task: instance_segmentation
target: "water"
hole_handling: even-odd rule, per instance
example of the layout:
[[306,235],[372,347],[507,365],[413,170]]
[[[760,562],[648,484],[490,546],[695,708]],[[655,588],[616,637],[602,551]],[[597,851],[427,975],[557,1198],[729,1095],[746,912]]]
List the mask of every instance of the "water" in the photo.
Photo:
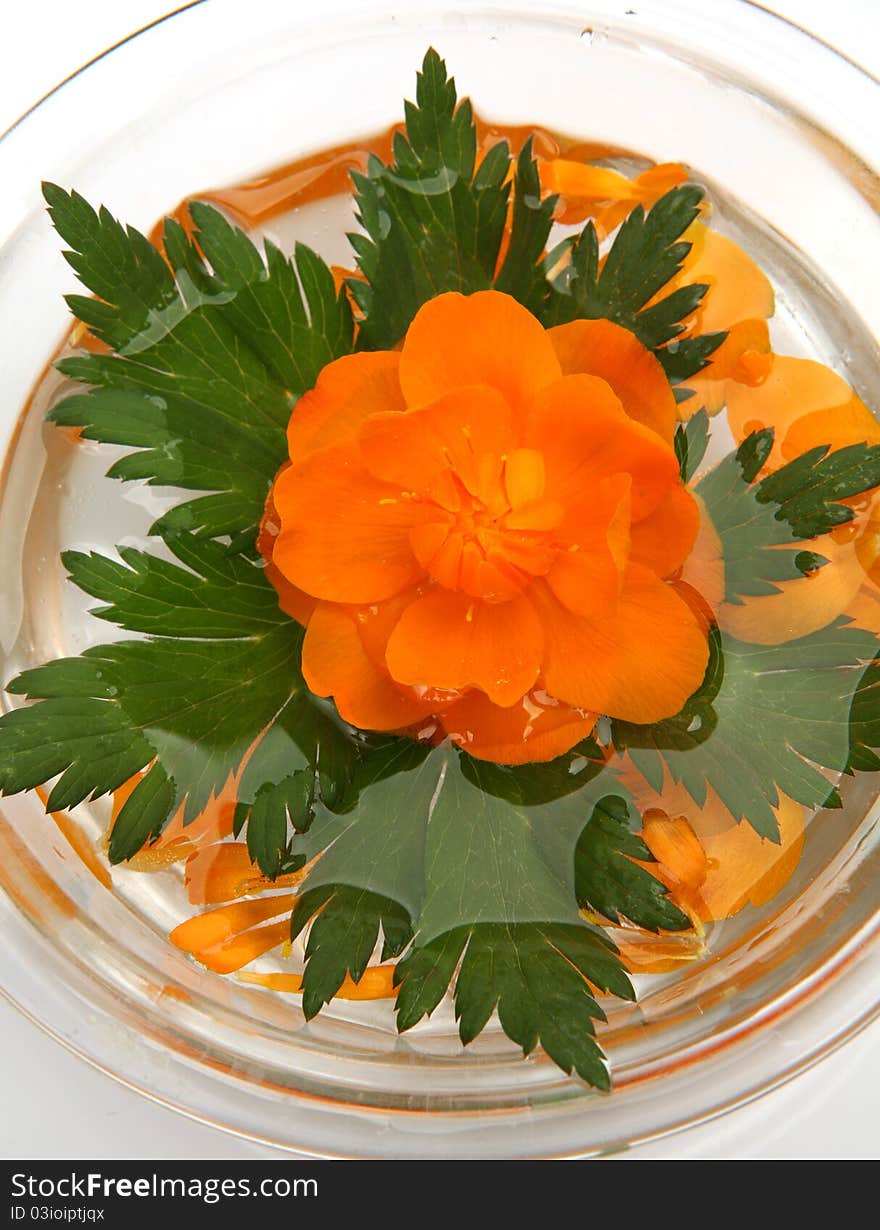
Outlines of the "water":
[[[59,556],[69,548],[114,554],[114,545],[141,546],[161,555],[163,546],[147,534],[153,521],[181,497],[179,491],[107,479],[109,465],[128,450],[75,439],[70,432],[44,424],[45,412],[75,386],[49,369],[38,382],[23,420],[8,479],[15,487],[21,519],[0,525],[0,565],[18,583],[5,585],[0,602],[0,641],[4,658],[4,679],[55,657],[78,654],[91,645],[133,636],[88,614],[93,601],[67,582]],[[742,246],[770,278],[776,295],[776,313],[770,324],[773,351],[817,360],[836,370],[870,405],[872,390],[880,389],[880,356],[873,339],[852,310],[819,275],[806,254],[797,250],[781,235],[748,216],[733,197],[721,194],[709,184],[713,227]],[[331,264],[352,264],[345,232],[355,227],[350,198],[334,193],[252,222],[251,231],[268,237],[285,250],[299,239],[313,247]],[[195,912],[183,889],[182,864],[151,874],[115,867],[112,873],[115,890],[136,913],[164,934]],[[447,1006],[417,1028],[406,1044],[449,1051],[452,1028],[451,1010]],[[111,818],[108,799],[75,808],[74,820],[100,849]],[[391,1030],[390,1006],[335,1001],[330,1011],[337,1020],[370,1021]],[[708,939],[712,950],[742,934],[756,914],[748,907],[743,917],[714,926]],[[722,416],[714,420],[710,462],[727,453],[734,442]],[[616,156],[610,165],[630,175],[645,167],[642,160]],[[253,968],[268,970],[292,968],[270,956]],[[650,986],[656,995],[675,975],[650,976]],[[866,780],[857,786],[862,808],[874,793]],[[302,952],[293,951],[296,969]],[[697,168],[692,177],[703,183]]]

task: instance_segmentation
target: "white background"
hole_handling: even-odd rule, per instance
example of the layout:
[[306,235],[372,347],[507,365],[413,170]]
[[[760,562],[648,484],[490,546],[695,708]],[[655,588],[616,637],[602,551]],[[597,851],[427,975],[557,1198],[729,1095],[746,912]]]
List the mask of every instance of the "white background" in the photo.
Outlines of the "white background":
[[[0,1120],[0,1157],[22,1159],[74,1158],[79,1160],[123,1158],[176,1159],[269,1158],[281,1154],[243,1142],[148,1102],[72,1057],[0,999],[0,1086],[4,1110]],[[630,1156],[666,1158],[876,1158],[880,1152],[880,1022],[810,1072],[754,1104],[709,1125],[633,1151]],[[72,71],[115,42],[174,8],[165,0],[20,0],[4,6],[3,29],[4,56],[0,81],[0,133]],[[764,5],[816,34],[880,77],[880,4],[872,0],[777,0]],[[265,3],[298,3],[306,0],[261,0]]]

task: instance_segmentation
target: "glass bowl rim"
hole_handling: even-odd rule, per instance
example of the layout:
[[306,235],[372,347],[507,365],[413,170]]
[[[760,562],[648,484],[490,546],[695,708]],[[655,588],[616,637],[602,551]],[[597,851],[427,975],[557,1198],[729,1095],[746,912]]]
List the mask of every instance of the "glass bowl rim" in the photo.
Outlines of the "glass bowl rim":
[[[128,1077],[120,1066],[103,1062],[73,1038],[70,1029],[50,1020],[49,1010],[33,1011],[20,982],[13,993],[11,986],[0,986],[0,994],[38,1027],[95,1068],[146,1097],[190,1117],[241,1137],[280,1147],[279,1143],[252,1131],[226,1123]],[[739,1094],[685,1116],[663,1128],[661,1136],[711,1120],[766,1093],[809,1068],[867,1027],[880,1013],[880,1002],[873,1002],[836,1033],[809,1049],[801,1048],[797,1058]],[[207,8],[203,0],[191,1],[147,24],[104,50],[63,80],[23,113],[0,137],[0,158],[10,136],[18,134],[36,113],[45,113],[47,104],[86,73],[114,53],[134,43],[192,9]],[[750,10],[762,20],[771,18],[776,30],[784,29],[785,37],[806,38],[817,50],[841,63],[871,86],[880,88],[880,81],[870,71],[803,27],[751,0],[717,0],[710,11],[715,21],[722,12]],[[875,918],[872,924],[859,930],[828,965],[832,967],[823,980],[826,992],[839,994],[842,985],[851,981],[851,971],[872,946],[876,964],[880,919]],[[805,1001],[813,1002],[816,988],[811,988],[803,996],[793,995],[781,1015],[783,1022]],[[486,12],[486,6],[477,0],[458,0],[441,11],[453,8]],[[511,0],[517,12],[530,7],[533,17],[553,17],[553,2],[543,12],[518,0]],[[629,1136],[612,1149],[656,1137],[657,1132]],[[340,1156],[317,1149],[311,1156]],[[345,0],[330,0],[334,8],[344,7]],[[428,0],[421,7],[440,8]],[[281,1144],[280,1148],[302,1148],[298,1145]],[[439,1112],[425,1112],[428,1117]],[[575,1155],[566,1150],[562,1155]],[[15,972],[10,981],[16,983]]]

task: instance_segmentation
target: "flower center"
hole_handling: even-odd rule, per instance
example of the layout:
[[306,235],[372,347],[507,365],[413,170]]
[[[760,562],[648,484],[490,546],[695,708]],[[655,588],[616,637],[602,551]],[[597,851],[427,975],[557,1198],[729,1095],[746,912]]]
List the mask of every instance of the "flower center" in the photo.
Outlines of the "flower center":
[[532,577],[548,572],[558,549],[552,535],[563,519],[562,505],[545,498],[545,470],[543,456],[535,449],[519,448],[506,455],[483,454],[466,460],[448,458],[450,465],[444,469],[423,498],[436,515],[411,531],[411,544],[420,563],[439,585],[490,601],[508,601],[523,591]]

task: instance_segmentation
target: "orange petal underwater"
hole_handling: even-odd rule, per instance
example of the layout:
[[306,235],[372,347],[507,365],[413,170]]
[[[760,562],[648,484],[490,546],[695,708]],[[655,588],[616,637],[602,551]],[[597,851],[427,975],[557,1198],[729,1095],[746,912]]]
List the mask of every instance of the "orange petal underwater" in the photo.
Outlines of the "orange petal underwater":
[[686,382],[687,388],[694,392],[694,396],[678,404],[677,411],[680,421],[687,421],[702,407],[711,415],[718,413],[727,403],[730,395],[730,380],[751,387],[764,383],[772,368],[773,362],[768,326],[764,320],[748,320],[732,325],[723,343],[710,357],[706,367]]
[[670,817],[660,809],[649,809],[644,813],[642,837],[655,859],[676,882],[693,894],[705,883],[710,868],[706,852],[685,816]]
[[569,198],[581,198],[596,202],[615,200],[638,202],[639,192],[634,182],[616,170],[568,159],[560,158],[539,162],[539,175],[542,188],[549,193],[556,193]]
[[286,917],[277,922],[255,928],[225,940],[214,946],[193,951],[191,955],[208,969],[220,974],[228,974],[237,971],[257,958],[287,942],[290,935],[290,920]]
[[408,542],[411,528],[424,518],[426,510],[402,498],[399,489],[375,479],[367,470],[355,445],[337,445],[311,454],[279,475],[273,494],[282,525],[273,550],[273,561],[290,583],[319,599],[345,603],[367,604],[389,598],[424,574]]
[[564,375],[584,373],[603,378],[619,399],[627,415],[653,430],[667,443],[672,443],[678,415],[674,396],[659,361],[631,332],[607,320],[579,320],[549,329],[548,334],[558,357]]
[[665,820],[665,824],[689,833],[702,847],[706,860],[706,875],[697,882],[693,879],[694,862],[687,842],[681,842],[677,850],[668,842],[658,845],[653,821],[646,824],[643,837],[660,865],[655,869],[670,888],[674,898],[705,922],[716,921],[733,915],[749,904],[761,906],[777,894],[796,869],[803,848],[805,808],[781,793],[775,812],[780,830],[779,845],[759,836],[746,821],[735,823],[723,805],[710,791],[705,807],[699,808],[690,801],[684,815]]
[[294,408],[287,431],[289,452],[292,460],[299,461],[309,453],[329,445],[351,441],[356,435],[363,420],[375,413],[404,410],[405,406],[398,376],[400,355],[392,350],[350,354],[328,364],[321,372],[314,388],[301,397]]
[[400,382],[408,405],[413,408],[433,401],[451,391],[469,385],[487,385],[500,391],[515,412],[523,410],[540,388],[560,378],[560,367],[548,335],[535,317],[512,297],[493,290],[464,296],[456,292],[441,294],[421,307],[409,328],[400,358]]
[[291,910],[295,898],[293,893],[268,895],[219,907],[196,916],[180,924],[171,934],[172,942],[177,946],[192,952],[217,945],[226,940]]
[[442,718],[444,729],[450,738],[475,758],[503,764],[519,764],[548,761],[562,755],[592,733],[598,716],[555,701],[538,691],[534,691],[514,705],[503,708],[494,704],[481,692],[471,692],[446,710]]
[[246,844],[242,842],[223,842],[202,847],[188,857],[185,869],[185,882],[189,899],[192,904],[203,905],[233,901],[240,897],[267,889],[295,887],[305,875],[305,870],[276,878],[272,880],[264,876],[257,865],[251,861]]
[[533,686],[540,666],[543,637],[540,623],[528,599],[523,597],[499,604],[476,600],[460,592],[436,589],[417,600],[405,610],[387,645],[387,663],[391,676],[401,684],[447,690],[481,689],[496,705],[512,705]]
[[[355,983],[348,974],[333,998],[352,1000],[370,1000],[395,997],[394,977],[396,966],[391,963],[367,968],[359,981]],[[302,993],[303,975],[290,973],[271,973],[265,974],[252,971],[243,971],[238,976],[239,981],[260,986],[283,993]]]
[[655,935],[616,928],[608,931],[609,936],[616,945],[626,969],[633,974],[661,973],[678,972],[684,964],[695,962],[706,953],[706,943],[702,936],[693,930],[669,935]]
[[775,308],[773,288],[768,278],[753,260],[733,241],[696,221],[682,237],[693,245],[674,281],[675,285],[706,283],[710,286],[696,313],[695,333],[726,331],[739,322],[751,319],[765,319],[773,315]]
[[808,635],[826,626],[848,609],[865,580],[866,572],[855,541],[839,543],[829,534],[808,541],[792,543],[792,548],[813,550],[830,560],[827,564],[806,576],[776,583],[779,593],[743,598],[742,604],[724,603],[717,608],[718,623],[723,630],[739,639],[759,644],[779,644]]
[[316,695],[334,698],[340,713],[345,720],[362,729],[382,731],[402,729],[428,716],[432,709],[431,704],[421,701],[407,689],[397,686],[387,673],[367,652],[353,613],[333,604],[321,603],[317,607],[307,629],[302,652],[302,670],[308,686]]
[[849,404],[853,395],[847,383],[829,368],[815,361],[787,356],[775,355],[769,373],[760,385],[750,386],[734,382],[729,385],[727,392],[727,412],[729,425],[736,441],[740,442],[755,430],[772,427],[775,433],[773,449],[768,460],[768,468],[776,469],[790,458],[783,447],[788,433],[797,420],[818,410],[836,410]]
[[643,567],[633,565],[628,571],[614,616],[600,621],[576,616],[567,611],[542,581],[534,583],[530,591],[545,632],[544,672],[548,693],[574,705],[637,723],[652,723],[675,714],[702,682],[708,659],[707,637],[693,613],[674,589]]
[[869,631],[880,637],[880,587],[872,580],[868,579],[861,588],[847,608],[845,614],[856,627]]
[[859,443],[874,445],[880,443],[880,425],[862,401],[853,395],[848,402],[830,409],[821,409],[803,414],[793,422],[786,435],[782,445],[782,452],[786,460],[790,460],[817,446],[823,445],[835,450]]
[[[296,898],[293,894],[274,894],[219,907],[188,920],[173,930],[169,937],[176,946],[190,953],[209,968],[219,973],[228,973],[238,969],[252,960],[289,939],[290,927],[288,915]],[[266,926],[260,925],[283,914],[283,918]]]

